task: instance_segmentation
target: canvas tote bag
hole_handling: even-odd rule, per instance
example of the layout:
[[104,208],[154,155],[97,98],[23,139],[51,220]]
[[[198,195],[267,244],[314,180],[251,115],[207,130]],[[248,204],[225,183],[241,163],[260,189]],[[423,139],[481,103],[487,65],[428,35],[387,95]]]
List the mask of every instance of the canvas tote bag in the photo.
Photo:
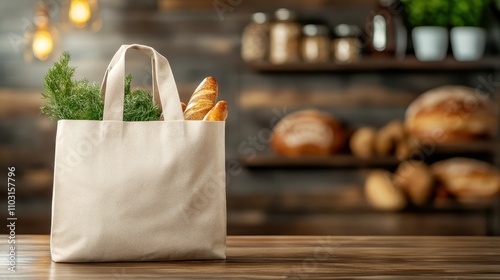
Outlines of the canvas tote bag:
[[[51,254],[53,262],[95,262],[224,259],[226,235],[224,122],[190,121],[184,120],[176,85],[168,60],[150,47],[139,45],[123,45],[114,56],[106,71],[102,87],[105,102],[103,121],[81,120],[60,120],[57,127],[51,234]],[[129,49],[135,49],[151,57],[153,68],[153,94],[163,110],[164,121],[123,122],[125,55]]]

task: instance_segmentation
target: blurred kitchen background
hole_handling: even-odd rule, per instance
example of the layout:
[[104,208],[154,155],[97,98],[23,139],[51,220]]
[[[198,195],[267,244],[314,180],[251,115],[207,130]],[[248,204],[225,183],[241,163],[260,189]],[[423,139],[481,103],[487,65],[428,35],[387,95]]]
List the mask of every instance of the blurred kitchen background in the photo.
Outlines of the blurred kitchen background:
[[[500,235],[499,177],[500,147],[497,134],[500,76],[500,3],[486,0],[414,0],[401,2],[392,0],[214,0],[151,0],[137,1],[115,0],[18,0],[0,2],[0,155],[1,176],[6,182],[7,166],[16,166],[16,204],[18,233],[50,233],[52,181],[56,124],[40,113],[42,84],[46,72],[64,50],[72,54],[70,65],[77,66],[76,77],[100,82],[111,58],[121,44],[138,43],[152,46],[169,59],[183,100],[187,103],[191,94],[204,77],[213,76],[218,80],[220,99],[228,100],[230,112],[226,128],[228,234],[427,235]],[[148,59],[132,52],[126,69],[134,76],[134,87],[150,87],[151,73]],[[2,220],[7,214],[7,185],[1,188]],[[408,106],[425,92],[438,88],[430,93],[407,113]]]

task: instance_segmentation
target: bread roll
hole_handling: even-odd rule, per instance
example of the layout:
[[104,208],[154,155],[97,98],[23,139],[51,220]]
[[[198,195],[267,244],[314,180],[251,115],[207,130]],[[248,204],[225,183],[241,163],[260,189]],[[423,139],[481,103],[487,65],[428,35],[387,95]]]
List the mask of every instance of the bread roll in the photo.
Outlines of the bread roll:
[[428,202],[432,195],[433,194],[434,180],[431,170],[425,163],[418,161],[403,161],[398,167],[394,176],[394,183],[400,187],[407,195],[412,203],[419,206],[423,205]]
[[374,207],[378,209],[383,210],[394,211],[403,209],[406,205],[406,199],[404,194],[393,182],[391,173],[383,170],[377,170],[370,173],[366,180],[365,185],[365,195],[369,203]]
[[395,154],[396,158],[397,158],[400,160],[404,160],[408,159],[412,151],[409,143],[408,139],[404,139],[396,143]]
[[498,169],[485,162],[473,159],[465,158],[453,158],[435,163],[431,166],[433,173],[438,181],[446,190],[446,191],[459,198],[482,198],[496,196],[500,191],[500,175]]
[[396,141],[400,141],[407,137],[406,136],[406,135],[403,121],[399,120],[392,120],[383,127],[382,130],[388,134]]
[[[422,148],[418,140],[412,137],[406,136],[406,138],[401,141],[396,145],[395,154],[398,159],[402,161],[403,160],[407,160],[413,156],[417,155],[420,153],[415,153],[421,148]],[[424,148],[424,153],[427,153],[428,148]]]
[[492,137],[496,133],[497,121],[497,114],[494,103],[490,100],[486,94],[472,88],[461,86],[444,86],[427,91],[410,104],[406,112],[405,126],[411,135],[421,140],[433,140],[442,143]]
[[289,156],[322,155],[326,155],[337,152],[343,147],[345,140],[344,133],[339,122],[329,115],[316,110],[303,110],[288,115],[279,121],[274,128],[271,140],[271,146],[276,153]]
[[190,99],[184,112],[184,116],[185,120],[202,120],[205,116],[214,106],[216,102],[218,94],[218,85],[216,80],[212,77],[206,77],[200,84],[196,89]]
[[351,137],[349,144],[351,152],[355,155],[359,157],[368,158],[373,156],[374,152],[374,147],[376,135],[377,133],[375,129],[371,127],[361,127],[354,132]]
[[383,156],[391,154],[395,149],[398,144],[406,138],[404,129],[404,125],[402,121],[398,120],[395,120],[390,122],[378,131],[376,136],[375,143],[375,150],[377,154]]

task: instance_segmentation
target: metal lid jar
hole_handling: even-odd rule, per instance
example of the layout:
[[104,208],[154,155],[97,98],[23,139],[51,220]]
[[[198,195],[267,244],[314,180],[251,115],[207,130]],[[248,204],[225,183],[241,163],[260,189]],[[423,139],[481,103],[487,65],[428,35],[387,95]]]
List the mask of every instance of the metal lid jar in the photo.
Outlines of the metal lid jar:
[[268,15],[264,13],[259,12],[252,15],[252,21],[245,28],[243,32],[241,44],[241,53],[242,59],[248,62],[259,61],[267,60],[269,51],[269,47],[270,43],[269,41],[270,23]]
[[301,44],[301,56],[303,61],[310,62],[328,62],[330,55],[329,45],[330,45],[329,31],[327,26],[322,25],[308,24],[302,27],[302,32],[303,36]]
[[297,23],[295,13],[287,9],[278,9],[275,13],[275,21],[271,24],[270,39],[270,56],[269,58],[270,62],[277,64],[295,62],[299,61],[299,44],[301,28],[299,23]]
[[332,56],[335,61],[343,64],[350,63],[359,59],[361,50],[361,46],[360,42],[358,38],[359,34],[359,28],[356,26],[344,24],[341,24],[335,27],[335,32],[336,38],[332,42]]

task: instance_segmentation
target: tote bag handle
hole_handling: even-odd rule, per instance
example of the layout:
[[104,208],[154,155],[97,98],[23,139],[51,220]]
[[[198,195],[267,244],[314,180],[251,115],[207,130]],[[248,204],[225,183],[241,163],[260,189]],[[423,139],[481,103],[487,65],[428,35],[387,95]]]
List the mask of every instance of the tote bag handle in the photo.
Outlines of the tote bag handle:
[[171,68],[167,59],[160,54],[151,47],[137,44],[130,45],[122,45],[112,59],[106,71],[101,88],[101,91],[104,96],[104,105],[103,120],[123,121],[124,100],[125,58],[127,51],[131,49],[135,49],[147,55],[151,58],[152,66],[152,79],[153,83],[152,88],[154,99],[161,105],[163,116],[165,121],[176,120],[184,120],[177,88]]

